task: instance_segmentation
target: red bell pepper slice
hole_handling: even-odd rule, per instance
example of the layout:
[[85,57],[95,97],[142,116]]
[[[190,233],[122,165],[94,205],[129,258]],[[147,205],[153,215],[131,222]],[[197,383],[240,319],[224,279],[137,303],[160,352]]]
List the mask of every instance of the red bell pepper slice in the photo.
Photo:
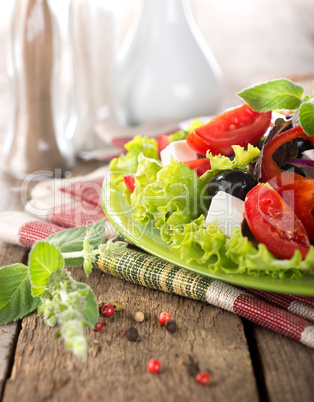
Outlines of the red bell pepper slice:
[[160,155],[161,151],[165,149],[170,143],[169,135],[164,134],[160,134],[157,139],[157,146],[159,157],[160,159]]
[[129,190],[130,190],[131,193],[133,193],[135,189],[135,179],[134,175],[131,174],[131,175],[124,176],[124,182]]
[[308,177],[304,178],[296,173],[282,171],[273,159],[273,155],[276,150],[285,143],[299,137],[309,139],[314,146],[314,137],[310,137],[306,135],[302,128],[298,126],[277,135],[270,143],[265,146],[263,155],[262,170],[262,177],[261,181],[268,182],[276,189],[295,212],[305,227],[311,241],[314,241],[314,179]]
[[190,169],[194,170],[196,173],[198,177],[202,176],[204,173],[211,169],[211,167],[210,160],[207,158],[203,158],[194,160],[186,162],[183,163],[190,167]]

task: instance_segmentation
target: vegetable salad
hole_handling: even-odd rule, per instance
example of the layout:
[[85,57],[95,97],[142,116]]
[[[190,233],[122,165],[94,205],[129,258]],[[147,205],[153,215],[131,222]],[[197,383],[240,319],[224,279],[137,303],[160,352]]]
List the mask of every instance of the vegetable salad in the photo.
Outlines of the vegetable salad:
[[[143,225],[151,222],[159,229],[162,241],[167,243],[187,263],[194,261],[205,265],[212,274],[221,271],[234,274],[265,275],[280,278],[299,278],[305,274],[314,275],[314,207],[314,155],[314,137],[307,119],[300,117],[300,108],[310,100],[301,94],[300,86],[288,80],[280,79],[244,90],[240,95],[246,102],[215,117],[205,124],[195,120],[187,131],[182,130],[170,135],[160,135],[157,139],[137,136],[124,146],[127,152],[111,162],[110,167],[113,186],[126,197],[133,209],[133,219]],[[223,199],[228,200],[237,220],[230,231],[226,230],[213,211],[219,207],[223,213]]]

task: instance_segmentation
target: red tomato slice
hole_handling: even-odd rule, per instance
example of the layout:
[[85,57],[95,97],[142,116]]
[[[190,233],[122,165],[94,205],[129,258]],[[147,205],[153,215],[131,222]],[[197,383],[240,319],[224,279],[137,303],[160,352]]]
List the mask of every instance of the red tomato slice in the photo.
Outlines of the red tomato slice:
[[159,157],[160,159],[160,152],[167,147],[170,143],[169,136],[165,134],[162,134],[158,136],[157,141],[157,146]]
[[301,127],[298,126],[283,132],[274,137],[274,139],[265,147],[264,152],[262,166],[262,181],[270,181],[271,185],[281,194],[290,195],[290,200],[286,203],[293,205],[295,213],[304,225],[311,241],[314,241],[314,179],[309,177],[303,177],[295,173],[281,171],[281,170],[273,159],[274,152],[281,146],[286,143],[291,141],[296,138],[304,138],[310,140],[314,146],[314,138],[307,136]]
[[131,174],[131,175],[124,176],[124,182],[129,190],[130,190],[131,193],[133,193],[135,189],[135,179],[134,175]]
[[310,246],[310,242],[305,228],[300,219],[294,213],[284,201],[282,197],[270,186],[264,183],[260,183],[248,192],[245,201],[245,217],[249,227],[256,240],[266,245],[267,249],[279,258],[286,259],[291,259],[296,250],[300,250],[303,260],[308,253]]
[[203,139],[198,136],[195,132],[196,131],[191,131],[188,135],[186,140],[189,145],[192,149],[197,151],[200,154],[205,156],[207,152],[210,148],[210,143],[207,142]]
[[186,162],[183,162],[189,167],[196,172],[198,177],[202,176],[205,172],[211,168],[210,161],[208,158],[201,158],[203,159],[198,159]]
[[200,154],[205,155],[208,150],[214,155],[220,154],[228,156],[234,153],[230,145],[239,145],[245,148],[249,143],[255,145],[265,132],[270,125],[271,121],[271,112],[261,113],[255,111],[246,104],[244,104],[236,108],[224,112],[211,120],[207,123],[195,129],[188,135],[187,140],[192,149],[196,150]]

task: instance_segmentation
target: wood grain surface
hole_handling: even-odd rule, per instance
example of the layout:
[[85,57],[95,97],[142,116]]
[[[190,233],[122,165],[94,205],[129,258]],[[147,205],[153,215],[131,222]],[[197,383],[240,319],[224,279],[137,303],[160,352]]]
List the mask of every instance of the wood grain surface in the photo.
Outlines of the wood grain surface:
[[[85,400],[131,401],[135,400],[152,401],[157,400],[180,401],[190,401],[193,394],[200,401],[215,401],[223,394],[228,401],[258,400],[254,375],[241,320],[236,316],[217,308],[183,298],[162,293],[124,282],[95,271],[87,282],[100,298],[107,301],[119,299],[125,309],[107,320],[108,324],[102,332],[95,334],[91,331],[87,334],[91,342],[87,361],[82,361],[65,352],[62,340],[55,341],[53,331],[47,328],[39,317],[34,315],[24,320],[15,355],[15,362],[10,380],[6,384],[4,400],[36,400],[36,395],[50,401],[69,400],[78,394]],[[169,311],[177,323],[178,329],[174,334],[169,334],[157,321],[160,311]],[[202,387],[195,383],[194,376],[198,370],[211,372],[212,378],[211,388]],[[146,362],[153,357],[160,360],[163,370],[157,375],[149,374],[146,369]],[[134,343],[121,334],[131,326],[135,326],[139,330],[140,340]],[[142,311],[146,317],[144,323],[137,323],[133,316],[136,311]],[[82,270],[76,270],[75,279],[86,282]]]
[[[113,315],[103,332],[86,331],[91,345],[87,359],[82,361],[65,351],[63,341],[54,339],[54,330],[46,327],[41,318],[34,314],[17,323],[0,327],[0,393],[4,402],[27,401],[115,401],[119,402],[174,401],[236,401],[312,402],[314,393],[314,350],[213,306],[133,285],[95,270],[87,281],[81,269],[71,269],[75,279],[88,283],[100,300],[121,300],[124,310]],[[314,3],[309,0],[272,0],[238,1],[191,0],[192,9],[202,33],[214,52],[221,66],[225,81],[225,96],[222,107],[232,106],[238,102],[234,93],[246,86],[263,79],[279,76],[314,74]],[[10,91],[6,69],[6,41],[8,34],[9,9],[7,0],[0,0],[0,139],[2,144],[8,134],[10,123]],[[0,175],[1,194],[0,210],[23,209],[20,194],[20,182],[11,178],[2,171]],[[138,0],[117,0],[122,40],[138,5]],[[26,250],[20,247],[0,243],[0,266],[27,260]],[[178,324],[178,331],[171,335],[157,323],[157,316],[162,311],[169,311]],[[210,386],[202,387],[194,382],[194,373],[199,370],[210,372],[212,379]],[[159,375],[151,375],[146,370],[146,363],[151,358],[158,358],[163,366]],[[138,329],[141,339],[133,344],[121,334],[132,325]],[[100,165],[95,162],[85,163],[79,162],[72,174],[87,173]],[[136,311],[145,312],[144,323],[136,323],[133,316]]]

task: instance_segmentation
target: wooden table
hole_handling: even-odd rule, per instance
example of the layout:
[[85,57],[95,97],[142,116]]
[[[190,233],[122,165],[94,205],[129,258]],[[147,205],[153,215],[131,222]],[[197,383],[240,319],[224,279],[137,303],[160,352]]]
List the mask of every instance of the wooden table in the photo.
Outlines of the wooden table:
[[[91,331],[87,334],[91,342],[88,357],[84,362],[65,351],[62,340],[54,340],[54,331],[45,326],[41,318],[34,314],[17,323],[0,327],[0,394],[5,402],[22,401],[219,401],[314,401],[314,350],[215,307],[180,297],[166,294],[130,284],[95,270],[87,281],[81,269],[72,269],[75,279],[89,283],[97,297],[107,300],[121,300],[124,310],[114,315],[106,329],[96,335]],[[238,104],[234,93],[253,82],[272,77],[314,73],[314,3],[309,0],[280,0],[236,1],[192,0],[191,5],[200,28],[220,63],[224,75],[226,92],[222,107]],[[6,137],[9,125],[10,98],[8,81],[5,72],[5,41],[8,31],[8,18],[7,1],[0,0],[0,51],[0,126],[1,140]],[[20,182],[1,173],[0,177],[2,192],[0,200],[0,211],[23,208],[20,199]],[[26,260],[28,250],[1,242],[0,247],[0,266]],[[133,11],[138,1],[117,0],[120,21],[123,25],[122,34],[126,31]],[[130,343],[121,333],[134,324],[133,314],[137,311],[144,311],[146,318],[142,324],[134,323],[140,332],[140,342]],[[171,335],[158,325],[157,318],[160,311],[168,311],[176,320],[179,330]],[[211,372],[212,383],[204,388],[194,382],[193,376],[196,369]],[[152,357],[160,359],[163,368],[159,376],[146,373],[146,362]],[[73,173],[90,171],[100,164],[95,162],[84,164],[79,162]]]

